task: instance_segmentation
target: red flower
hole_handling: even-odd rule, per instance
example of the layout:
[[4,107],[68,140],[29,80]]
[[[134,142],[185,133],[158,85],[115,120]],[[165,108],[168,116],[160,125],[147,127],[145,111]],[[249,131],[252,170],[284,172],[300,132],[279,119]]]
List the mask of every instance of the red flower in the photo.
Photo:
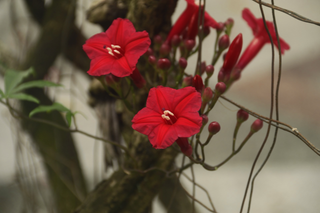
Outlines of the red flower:
[[91,60],[90,68],[87,74],[94,76],[99,76],[108,74],[112,74],[118,77],[122,77],[129,76],[133,72],[140,57],[142,55],[146,52],[151,43],[147,31],[138,32],[137,33],[132,23],[127,19],[117,18],[119,19],[114,20],[112,24],[107,31],[95,35],[88,39],[83,46],[83,49]]
[[[245,68],[246,66],[257,54],[266,43],[270,43],[269,37],[266,30],[264,26],[264,23],[262,18],[258,18],[258,19],[253,15],[249,9],[245,8],[242,13],[242,18],[246,21],[253,31],[254,37],[253,39],[247,48],[242,55],[237,64],[236,67],[237,68],[241,70]],[[269,21],[266,21],[267,26],[269,30],[274,44],[278,49],[278,43],[277,41],[275,29],[273,23]],[[284,54],[285,50],[289,50],[290,46],[281,38],[280,37],[281,53]]]
[[[172,145],[178,138],[187,138],[199,132],[202,125],[202,119],[198,112],[201,106],[201,98],[200,93],[197,92],[194,87],[187,87],[177,90],[167,87],[158,86],[157,88],[153,88],[150,90],[146,105],[146,107],[139,111],[134,117],[132,121],[132,128],[141,133],[147,135],[154,148],[159,149],[163,149]],[[183,150],[188,150],[188,154],[190,154],[190,150],[185,144]],[[180,140],[185,141],[185,139]]]
[[[180,16],[172,28],[166,40],[167,42],[171,42],[170,41],[174,35],[181,35],[183,31],[184,30],[188,27],[189,28],[186,39],[194,39],[197,34],[198,30],[198,20],[199,6],[197,1],[193,0],[186,0],[187,4],[187,8],[184,11]],[[205,11],[204,20],[204,27],[208,27],[217,28],[219,27],[219,24],[206,12]]]

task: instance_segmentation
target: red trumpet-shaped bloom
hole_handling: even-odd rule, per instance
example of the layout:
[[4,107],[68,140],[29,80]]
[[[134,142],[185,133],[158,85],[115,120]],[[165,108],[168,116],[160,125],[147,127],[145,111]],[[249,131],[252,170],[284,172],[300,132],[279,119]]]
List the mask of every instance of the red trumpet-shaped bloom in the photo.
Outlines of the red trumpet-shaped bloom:
[[148,34],[146,31],[138,32],[137,33],[132,23],[127,19],[117,18],[119,19],[114,20],[111,26],[105,32],[99,33],[89,38],[83,46],[83,49],[91,60],[90,68],[87,74],[94,76],[98,76],[110,74],[110,73],[118,77],[122,77],[129,76],[135,69],[139,58],[146,52],[149,47],[151,42]]
[[[199,132],[202,125],[202,119],[198,112],[201,106],[201,95],[196,91],[194,87],[187,87],[178,90],[167,87],[159,86],[150,90],[146,105],[146,107],[139,111],[134,117],[132,121],[132,128],[141,133],[147,135],[154,148],[159,149],[163,149],[169,147],[179,138],[187,138]],[[183,148],[184,151],[188,150],[189,155],[189,148]]]
[[[244,69],[249,62],[254,58],[265,44],[270,43],[271,43],[267,32],[265,28],[264,23],[262,18],[257,18],[253,15],[249,9],[245,8],[242,13],[242,18],[246,21],[253,31],[254,37],[253,39],[240,58],[238,64],[237,62],[236,68],[240,69],[240,70]],[[266,21],[267,26],[272,38],[272,40],[274,44],[279,49],[275,30],[273,23],[269,21]],[[285,50],[289,50],[290,46],[281,38],[279,38],[280,40],[281,49],[281,53],[284,54]]]
[[[187,4],[187,8],[184,11],[180,16],[172,28],[166,40],[168,42],[170,42],[173,36],[176,35],[181,35],[183,31],[184,30],[188,27],[187,39],[194,39],[198,32],[198,21],[199,7],[200,7],[197,0],[186,0]],[[219,24],[206,12],[205,11],[204,18],[204,27],[208,27],[217,28],[219,27]]]

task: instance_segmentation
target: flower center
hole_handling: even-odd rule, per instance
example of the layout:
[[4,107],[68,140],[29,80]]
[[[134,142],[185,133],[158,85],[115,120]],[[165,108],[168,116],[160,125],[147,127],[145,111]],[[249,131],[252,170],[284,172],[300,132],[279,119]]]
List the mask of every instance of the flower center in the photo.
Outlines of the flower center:
[[110,47],[106,47],[108,46],[104,45],[104,50],[105,48],[108,52],[108,54],[109,54],[117,59],[121,58],[122,56],[123,58],[123,51],[121,47],[122,46],[111,44]]
[[164,120],[166,124],[170,124],[170,125],[174,124],[177,120],[176,116],[170,111],[168,110],[164,110],[162,115],[161,116]]

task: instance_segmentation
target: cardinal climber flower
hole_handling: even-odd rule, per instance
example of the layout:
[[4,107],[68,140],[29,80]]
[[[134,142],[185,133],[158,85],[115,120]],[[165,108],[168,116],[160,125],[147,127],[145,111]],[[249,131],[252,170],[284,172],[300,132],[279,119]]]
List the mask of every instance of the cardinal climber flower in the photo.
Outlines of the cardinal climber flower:
[[[267,32],[265,28],[264,23],[262,18],[256,18],[247,7],[242,12],[242,16],[245,21],[246,21],[253,31],[254,37],[253,39],[244,52],[240,58],[235,68],[241,70],[245,68],[250,61],[255,57],[265,44],[270,43],[271,43]],[[269,21],[266,21],[267,26],[272,38],[273,44],[279,49],[275,30],[273,23]],[[289,50],[290,46],[281,38],[280,38],[281,53],[284,54],[285,50]]]
[[137,33],[132,23],[127,19],[117,18],[119,19],[114,20],[110,27],[105,32],[99,33],[89,38],[83,46],[83,49],[91,60],[90,68],[87,74],[94,76],[98,76],[110,74],[110,73],[118,77],[122,77],[129,76],[135,69],[139,58],[146,52],[149,47],[151,42],[148,34],[146,31],[138,32]]
[[[198,32],[198,15],[200,10],[199,9],[199,4],[198,0],[186,0],[187,4],[187,8],[184,11],[180,16],[172,28],[166,40],[168,42],[170,42],[173,36],[176,35],[181,35],[184,29],[185,30],[188,26],[187,38],[185,39],[194,39]],[[204,27],[208,27],[217,28],[219,27],[219,24],[206,12],[205,11],[204,18]]]
[[189,137],[199,132],[202,125],[202,119],[198,112],[201,106],[201,97],[200,93],[196,91],[194,87],[186,87],[178,90],[167,87],[159,86],[151,89],[148,96],[146,107],[139,111],[134,117],[132,121],[132,128],[141,133],[147,135],[154,148],[159,149],[163,149],[168,147],[178,140],[178,144],[186,155],[190,156],[192,152],[192,148],[191,147],[185,138]]

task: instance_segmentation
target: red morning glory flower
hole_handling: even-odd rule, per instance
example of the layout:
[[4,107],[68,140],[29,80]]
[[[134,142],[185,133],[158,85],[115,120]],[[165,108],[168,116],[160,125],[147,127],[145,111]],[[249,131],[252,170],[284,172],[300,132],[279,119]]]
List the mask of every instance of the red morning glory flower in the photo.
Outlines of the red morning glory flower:
[[[198,23],[199,5],[197,0],[186,0],[187,4],[187,8],[184,11],[180,16],[172,28],[166,40],[168,42],[170,42],[173,36],[176,35],[181,35],[183,31],[184,30],[188,27],[189,28],[186,39],[194,39],[198,32],[198,27],[197,25]],[[204,20],[204,27],[208,27],[217,28],[219,27],[219,24],[206,12],[205,11]],[[196,23],[196,28],[195,26]]]
[[117,18],[119,19],[114,20],[111,26],[105,32],[99,33],[89,38],[83,46],[83,49],[91,60],[90,68],[87,74],[94,76],[98,76],[110,74],[110,73],[118,77],[122,77],[129,76],[135,69],[139,58],[146,52],[149,47],[151,42],[148,34],[146,31],[138,32],[137,33],[132,23],[127,19]]
[[132,121],[132,128],[141,133],[147,135],[154,148],[159,149],[163,149],[170,146],[179,139],[178,144],[186,155],[191,155],[190,150],[191,146],[185,143],[187,137],[189,137],[199,132],[202,125],[202,119],[198,112],[201,106],[201,95],[196,91],[194,87],[187,87],[178,90],[167,87],[159,86],[150,90],[146,105],[146,107],[139,111],[134,117]]
[[[246,21],[253,31],[254,37],[253,39],[240,58],[238,64],[237,62],[236,68],[241,70],[245,68],[248,63],[253,59],[265,44],[270,43],[269,37],[266,30],[264,26],[264,23],[262,18],[257,18],[253,15],[249,9],[245,8],[242,13],[242,18]],[[278,43],[277,41],[275,29],[273,23],[269,21],[266,21],[267,26],[269,30],[274,44],[278,49]],[[284,54],[285,50],[289,50],[290,46],[281,38],[280,37],[281,53]]]

